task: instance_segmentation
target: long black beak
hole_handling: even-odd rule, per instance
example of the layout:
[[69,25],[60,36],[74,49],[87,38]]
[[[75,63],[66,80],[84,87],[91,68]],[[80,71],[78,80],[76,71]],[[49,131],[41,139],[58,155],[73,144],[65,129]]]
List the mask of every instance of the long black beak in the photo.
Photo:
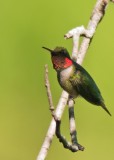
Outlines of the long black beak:
[[46,47],[42,47],[42,48],[47,50],[52,53],[54,51]]

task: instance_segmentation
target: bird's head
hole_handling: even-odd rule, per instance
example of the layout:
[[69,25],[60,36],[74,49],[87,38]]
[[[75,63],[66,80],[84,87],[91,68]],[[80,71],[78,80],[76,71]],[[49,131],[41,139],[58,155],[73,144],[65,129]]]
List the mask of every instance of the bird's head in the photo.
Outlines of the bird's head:
[[54,69],[57,71],[63,69],[67,68],[73,64],[71,63],[73,63],[67,50],[63,47],[57,47],[53,50],[49,49],[50,48],[42,47],[47,50],[51,53],[51,57]]

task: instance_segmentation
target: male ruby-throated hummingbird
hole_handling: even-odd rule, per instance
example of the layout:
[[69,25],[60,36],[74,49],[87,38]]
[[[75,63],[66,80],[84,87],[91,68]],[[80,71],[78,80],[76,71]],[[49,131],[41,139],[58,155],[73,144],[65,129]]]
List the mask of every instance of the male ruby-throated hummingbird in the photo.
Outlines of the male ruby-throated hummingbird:
[[65,48],[61,47],[57,47],[53,50],[49,49],[50,48],[42,47],[47,50],[51,53],[51,57],[53,65],[53,68],[57,71],[57,75],[58,81],[60,85],[65,91],[69,93],[69,95],[73,98],[77,98],[75,97],[80,96],[82,97],[89,102],[95,105],[100,106],[111,116],[111,114],[106,107],[102,96],[99,89],[96,84],[95,82],[86,70],[81,66],[77,63],[73,61],[70,57],[68,52]]

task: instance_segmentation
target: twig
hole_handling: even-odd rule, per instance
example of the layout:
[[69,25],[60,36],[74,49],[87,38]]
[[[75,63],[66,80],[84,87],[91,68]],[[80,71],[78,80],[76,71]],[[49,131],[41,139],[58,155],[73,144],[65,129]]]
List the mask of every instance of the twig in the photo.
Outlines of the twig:
[[78,149],[76,150],[80,150],[83,151],[84,149],[84,147],[79,144],[77,138],[77,133],[75,121],[74,108],[74,100],[71,98],[69,98],[68,102],[69,112],[69,116],[70,128],[70,132],[72,144],[72,146],[74,146]]
[[[109,2],[109,0],[98,0],[96,4],[91,17],[88,25],[87,29],[91,36],[92,38],[94,34],[99,23],[103,17],[105,12],[103,11],[105,10],[107,5]],[[37,158],[37,160],[44,160],[47,155],[48,151],[52,141],[53,137],[55,133],[56,124],[53,118],[51,122],[47,133],[43,144]],[[83,41],[80,48],[79,53],[77,57],[77,63],[82,64],[83,61],[88,48],[90,43],[90,38],[85,37],[83,40]],[[58,115],[59,119],[61,119],[62,115],[66,105],[68,98],[68,94],[64,91],[63,91],[58,104],[57,107],[55,114]]]
[[82,26],[74,28],[64,35],[65,39],[73,38],[73,47],[72,54],[72,58],[75,62],[77,59],[78,54],[79,40],[80,36],[85,36],[87,38],[91,38],[92,36],[90,32],[89,33],[87,29],[85,29],[85,27],[83,25]]
[[77,133],[75,123],[74,108],[74,103],[73,99],[69,99],[68,101],[69,111],[69,116],[70,126],[71,142],[73,143],[68,142],[64,136],[62,136],[60,128],[61,124],[61,121],[58,119],[57,118],[55,115],[53,115],[56,122],[56,132],[55,132],[57,137],[62,144],[63,144],[64,148],[68,149],[73,152],[77,152],[79,150],[83,151],[84,149],[84,147],[79,144],[77,140]]
[[62,136],[60,128],[61,124],[61,122],[54,114],[53,116],[56,122],[56,132],[55,132],[57,137],[62,144],[63,144],[64,148],[68,149],[73,152],[77,152],[79,150],[83,151],[84,149],[84,147],[78,143],[77,136],[77,134],[75,122],[74,107],[74,101],[73,99],[69,97],[68,103],[69,111],[69,116],[70,128],[71,142],[73,143],[68,142],[64,136]]
[[50,108],[50,110],[52,114],[53,117],[54,114],[54,108],[53,104],[51,91],[50,86],[48,75],[48,66],[46,63],[45,68],[45,85],[47,93],[48,100]]
[[72,30],[68,31],[69,32],[64,35],[65,39],[73,38],[73,46],[72,55],[72,59],[75,60],[77,59],[78,51],[79,43],[79,39],[81,35],[86,34],[86,28],[85,30],[84,26],[80,26],[80,27],[73,28]]
[[81,44],[79,52],[77,58],[77,63],[82,64],[84,58],[86,54],[88,48],[90,44],[91,40],[92,39],[95,33],[97,26],[98,28],[99,21],[100,23],[102,19],[105,14],[106,8],[109,2],[109,0],[97,0],[97,2],[93,10],[92,14],[90,18],[90,20],[88,24],[87,29],[91,36],[91,39],[89,38],[83,38],[83,40]]
[[76,145],[72,144],[65,139],[66,138],[62,136],[60,129],[61,122],[62,121],[58,120],[56,122],[56,135],[60,142],[63,144],[64,148],[71,150],[73,152],[77,152],[79,149],[80,148]]
[[[56,127],[56,123],[54,119],[53,117],[49,127],[45,138],[42,146],[37,158],[37,160],[44,160],[47,155],[48,151],[52,141],[53,137],[55,133]],[[63,91],[59,100],[57,107],[55,111],[55,114],[58,118],[60,120],[62,116],[62,114],[64,111],[66,104],[67,104],[68,94],[67,92]]]

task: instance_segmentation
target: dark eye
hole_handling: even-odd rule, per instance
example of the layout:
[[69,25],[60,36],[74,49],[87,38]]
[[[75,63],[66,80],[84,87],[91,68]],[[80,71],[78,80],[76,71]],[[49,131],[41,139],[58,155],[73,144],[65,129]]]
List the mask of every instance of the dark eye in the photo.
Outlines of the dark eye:
[[62,50],[62,53],[65,54],[67,52],[64,50]]
[[56,52],[51,53],[55,56],[57,56],[59,54]]

